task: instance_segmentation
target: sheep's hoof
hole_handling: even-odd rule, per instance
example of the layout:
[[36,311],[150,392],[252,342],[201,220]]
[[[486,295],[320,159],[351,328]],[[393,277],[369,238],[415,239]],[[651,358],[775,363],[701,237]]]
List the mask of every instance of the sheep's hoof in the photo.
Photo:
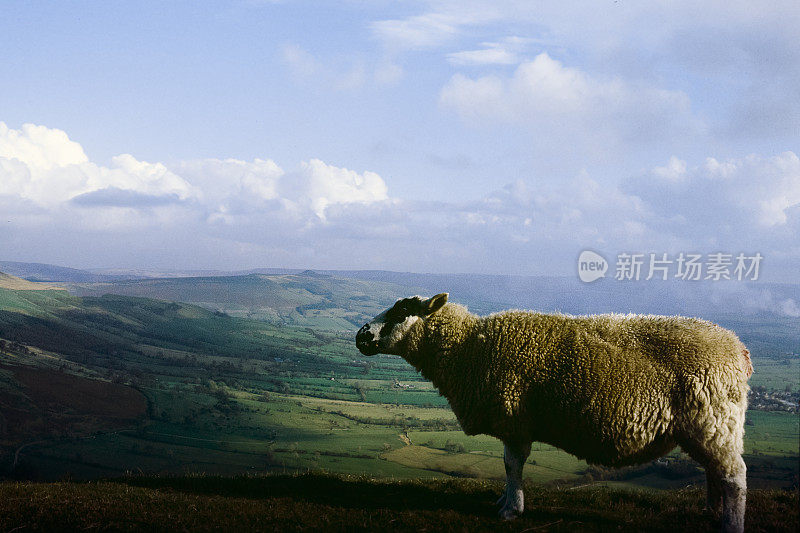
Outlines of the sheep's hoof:
[[514,508],[510,506],[504,506],[499,512],[499,516],[504,520],[512,520],[516,519],[520,514],[521,516],[521,511]]
[[717,531],[721,529],[723,524],[722,519],[722,512],[718,510],[706,507],[702,511],[710,523],[712,530]]
[[721,507],[713,507],[705,506],[702,510],[705,515],[714,522],[715,525],[720,525],[722,518],[722,511]]

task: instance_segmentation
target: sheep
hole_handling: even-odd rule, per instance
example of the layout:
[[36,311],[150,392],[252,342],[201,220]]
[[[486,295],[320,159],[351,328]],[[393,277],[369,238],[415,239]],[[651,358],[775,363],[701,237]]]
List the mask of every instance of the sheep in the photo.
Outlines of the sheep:
[[579,316],[510,310],[480,318],[462,306],[447,302],[447,292],[428,298],[414,297],[402,299],[358,330],[355,346],[367,357],[380,353],[400,355],[436,386],[449,403],[466,435],[488,434],[503,441],[507,489],[498,502],[502,519],[513,519],[524,511],[522,472],[533,441],[549,443],[591,463],[617,467],[657,459],[678,445],[705,468],[707,481],[707,509],[715,520],[722,518],[723,531],[743,531],[746,490],[746,468],[742,458],[744,425],[748,388],[747,381],[753,370],[747,350],[734,333],[706,321],[695,318],[615,314]]

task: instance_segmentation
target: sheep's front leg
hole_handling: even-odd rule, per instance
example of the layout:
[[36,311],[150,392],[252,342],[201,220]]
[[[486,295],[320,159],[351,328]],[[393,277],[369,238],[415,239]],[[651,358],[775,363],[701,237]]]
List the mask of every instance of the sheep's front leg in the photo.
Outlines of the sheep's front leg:
[[506,487],[505,492],[498,502],[498,504],[502,504],[499,514],[503,519],[508,520],[514,519],[524,511],[524,495],[522,487],[522,475],[524,465],[530,453],[531,443],[504,443],[504,460],[506,475]]

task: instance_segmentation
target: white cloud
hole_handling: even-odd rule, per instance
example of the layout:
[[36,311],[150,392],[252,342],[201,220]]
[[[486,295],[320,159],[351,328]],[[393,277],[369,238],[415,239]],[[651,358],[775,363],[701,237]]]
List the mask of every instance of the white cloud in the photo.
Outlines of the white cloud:
[[667,165],[653,169],[653,174],[659,178],[669,182],[676,182],[683,181],[686,176],[686,162],[681,160],[674,156],[672,156],[667,164]]
[[[129,155],[116,156],[108,167],[74,157],[45,171],[12,155],[9,138],[20,139],[20,132],[4,135],[4,156],[0,158],[0,211],[3,215],[0,247],[28,251],[39,258],[45,249],[64,257],[97,254],[98,262],[134,261],[137,266],[164,264],[202,266],[271,265],[435,271],[502,271],[515,268],[521,273],[568,273],[578,252],[588,247],[602,251],[763,253],[766,268],[788,271],[800,260],[800,160],[792,151],[768,157],[754,155],[721,161],[711,158],[694,166],[674,156],[666,164],[620,185],[600,183],[586,172],[560,183],[535,179],[519,180],[470,202],[402,201],[389,196],[387,182],[375,172],[352,170],[312,159],[286,171],[270,159],[208,159],[182,162],[172,166],[143,162]],[[81,147],[63,135],[56,143],[26,141],[38,160],[55,161],[68,145],[76,155]],[[796,310],[796,303],[776,300],[772,306],[789,315]],[[56,193],[46,194],[31,185],[34,174]]]
[[354,171],[329,165],[318,159],[313,159],[308,162],[303,162],[298,173],[286,180],[286,190],[292,191],[291,197],[297,202],[309,205],[318,218],[326,219],[326,208],[333,204],[367,204],[388,199],[388,189],[384,181],[378,174],[368,171],[361,174]]
[[388,199],[388,188],[380,175],[368,171],[361,173],[327,164],[317,158],[300,164],[298,170],[287,173],[272,160],[258,159],[251,161],[210,159],[180,162],[171,171],[164,164],[139,161],[127,153],[114,157],[110,166],[102,166],[88,160],[80,145],[70,140],[64,131],[29,125],[15,131],[0,122],[0,195],[29,200],[43,207],[64,209],[70,203],[79,209],[118,208],[114,213],[126,213],[115,222],[123,225],[126,219],[136,217],[137,208],[148,212],[140,217],[152,219],[154,209],[162,209],[170,204],[192,202],[205,213],[208,220],[231,222],[235,216],[261,211],[281,211],[305,224],[325,221],[327,207],[339,204],[367,204]]
[[39,170],[48,170],[55,167],[61,167],[81,164],[89,161],[80,144],[70,140],[64,131],[31,124],[24,124],[20,130],[10,129],[4,122],[0,122],[0,158],[17,160],[29,167]]
[[517,54],[506,49],[495,43],[484,43],[489,46],[483,49],[450,53],[446,57],[452,64],[464,66],[471,65],[511,65],[520,62]]
[[302,162],[296,170],[286,172],[272,160],[255,159],[251,162],[233,159],[207,159],[179,163],[174,169],[202,191],[203,205],[210,210],[209,220],[233,223],[240,217],[262,212],[283,212],[283,216],[290,216],[304,224],[325,222],[327,207],[339,204],[367,204],[388,199],[388,189],[385,182],[378,174],[368,171],[361,173],[327,164],[318,159]]
[[401,48],[420,49],[438,46],[453,38],[458,32],[459,21],[450,15],[436,13],[409,17],[405,19],[383,20],[372,23],[371,28],[375,35],[384,41],[392,48]]
[[451,53],[447,54],[447,60],[452,64],[459,66],[507,65],[517,64],[521,62],[521,54],[526,46],[534,40],[514,36],[505,38],[498,42],[487,42],[481,43],[482,48],[474,50],[469,50]]
[[[743,0],[700,2],[685,0],[665,2],[618,2],[598,3],[591,6],[554,0],[535,2],[523,0],[497,0],[491,3],[477,0],[423,0],[416,11],[402,18],[371,23],[374,35],[392,49],[439,49],[453,63],[459,65],[513,64],[514,55],[501,47],[466,48],[461,43],[486,41],[485,35],[511,26],[518,34],[545,44],[551,54],[580,59],[581,68],[604,78],[616,78],[634,84],[683,91],[709,111],[709,129],[715,136],[735,140],[786,137],[800,129],[800,99],[795,97],[800,80],[800,4],[794,0],[780,0],[764,5]],[[456,42],[463,51],[449,51]]]
[[793,299],[786,299],[781,302],[779,307],[781,314],[791,317],[800,317],[800,308],[797,304]]
[[545,53],[540,53],[534,60],[521,64],[511,76],[486,76],[473,79],[460,74],[453,76],[440,93],[441,104],[454,109],[466,120],[481,123],[486,121],[523,124],[540,135],[577,139],[588,139],[607,144],[621,141],[634,142],[661,137],[680,130],[683,135],[695,133],[699,125],[691,113],[689,100],[684,93],[627,83],[619,79],[597,79],[578,69],[565,66]]
[[283,169],[273,161],[256,158],[251,162],[234,159],[208,159],[187,161],[181,162],[174,166],[173,170],[201,189],[204,203],[214,205],[221,203],[232,197],[239,197],[256,202],[275,199],[278,195],[277,189],[278,181],[284,173]]
[[510,15],[508,11],[509,5],[503,2],[487,2],[483,0],[434,0],[421,3],[428,8],[422,13],[400,18],[371,22],[370,27],[374,36],[392,50],[417,50],[437,47],[449,42],[463,34],[466,28],[476,27],[504,19]]
[[26,124],[19,130],[10,129],[0,121],[0,194],[19,196],[45,206],[52,206],[86,194],[108,188],[134,192],[149,196],[170,196],[185,201],[197,193],[187,182],[167,169],[163,164],[138,161],[127,153],[114,157],[110,168],[90,162],[79,144],[69,139],[66,133],[60,130]]
[[800,160],[794,152],[786,152],[770,157],[752,155],[742,158],[720,161],[714,158],[707,158],[704,164],[689,168],[685,162],[673,157],[667,167],[656,168],[651,174],[629,181],[625,186],[626,190],[648,201],[661,216],[673,219],[679,215],[679,223],[689,226],[706,227],[721,235],[728,231],[734,233],[745,230],[761,229],[771,231],[788,224],[791,209],[800,206]]

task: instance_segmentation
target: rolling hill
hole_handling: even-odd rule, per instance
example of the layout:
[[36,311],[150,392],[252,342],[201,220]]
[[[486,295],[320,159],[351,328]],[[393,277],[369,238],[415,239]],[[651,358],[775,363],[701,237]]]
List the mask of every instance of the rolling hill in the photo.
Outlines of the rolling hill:
[[233,316],[255,319],[276,324],[306,327],[334,331],[352,331],[399,298],[414,292],[415,288],[386,282],[351,279],[305,271],[294,274],[275,275],[255,274],[236,276],[185,277],[131,280],[92,284],[71,284],[71,290],[80,296],[97,296],[108,294],[153,298],[189,303],[209,309],[222,311]]
[[[0,489],[29,495],[29,512],[1,525],[35,527],[44,505],[65,523],[84,528],[92,523],[125,525],[143,500],[154,513],[172,513],[179,524],[196,525],[190,506],[212,506],[224,513],[256,499],[266,530],[302,513],[331,513],[329,522],[299,521],[307,527],[343,524],[380,513],[381,503],[399,495],[389,478],[409,480],[402,490],[434,484],[425,497],[456,507],[456,511],[427,508],[418,500],[411,514],[389,512],[379,527],[404,519],[421,528],[446,523],[454,529],[496,526],[491,506],[468,496],[488,485],[494,492],[503,473],[502,446],[495,438],[464,436],[442,397],[405,362],[393,356],[363,357],[352,346],[355,327],[403,294],[428,291],[385,280],[363,280],[310,272],[117,281],[98,284],[65,284],[82,296],[62,290],[21,290],[0,287],[0,422],[0,477],[34,480],[117,478],[109,483],[0,484]],[[621,470],[595,468],[553,447],[537,443],[524,473],[532,490],[546,498],[579,493],[587,497],[552,504],[564,510],[529,515],[517,524],[536,527],[577,522],[634,530],[641,522],[627,522],[626,513],[645,512],[657,500],[692,509],[702,504],[702,494],[674,491],[688,485],[703,486],[703,473],[677,450],[662,463]],[[771,524],[786,512],[782,493],[761,491],[798,485],[797,416],[778,409],[749,411],[745,450],[750,487],[764,514],[752,524]],[[782,353],[797,345],[797,330],[786,317],[740,316],[740,335],[749,338],[757,371],[752,380],[765,388],[765,396],[796,387],[797,360]],[[357,509],[313,488],[326,483],[358,499],[380,494]],[[300,482],[250,476],[309,471],[331,473],[331,479],[311,476]],[[120,513],[89,510],[90,501],[121,501]],[[610,499],[626,508],[606,520],[597,518]],[[356,487],[341,480],[363,473],[378,479]],[[691,527],[703,528],[699,509],[689,512]],[[148,474],[135,481],[120,481],[130,471]],[[663,496],[639,497],[629,489],[653,491]],[[278,485],[294,483],[294,493],[275,492]],[[671,511],[650,516],[658,520],[675,520]],[[189,494],[175,499],[162,497],[172,491]],[[230,482],[212,475],[246,476]],[[457,510],[462,500],[476,512]]]
[[98,274],[83,270],[41,263],[32,263],[9,261],[0,261],[0,271],[31,281],[54,282],[81,282],[90,283],[95,282],[110,281],[118,279],[124,279],[128,276],[119,276],[103,274]]
[[14,290],[26,290],[30,291],[53,290],[66,290],[54,284],[47,283],[33,282],[15,276],[0,272],[0,288]]

